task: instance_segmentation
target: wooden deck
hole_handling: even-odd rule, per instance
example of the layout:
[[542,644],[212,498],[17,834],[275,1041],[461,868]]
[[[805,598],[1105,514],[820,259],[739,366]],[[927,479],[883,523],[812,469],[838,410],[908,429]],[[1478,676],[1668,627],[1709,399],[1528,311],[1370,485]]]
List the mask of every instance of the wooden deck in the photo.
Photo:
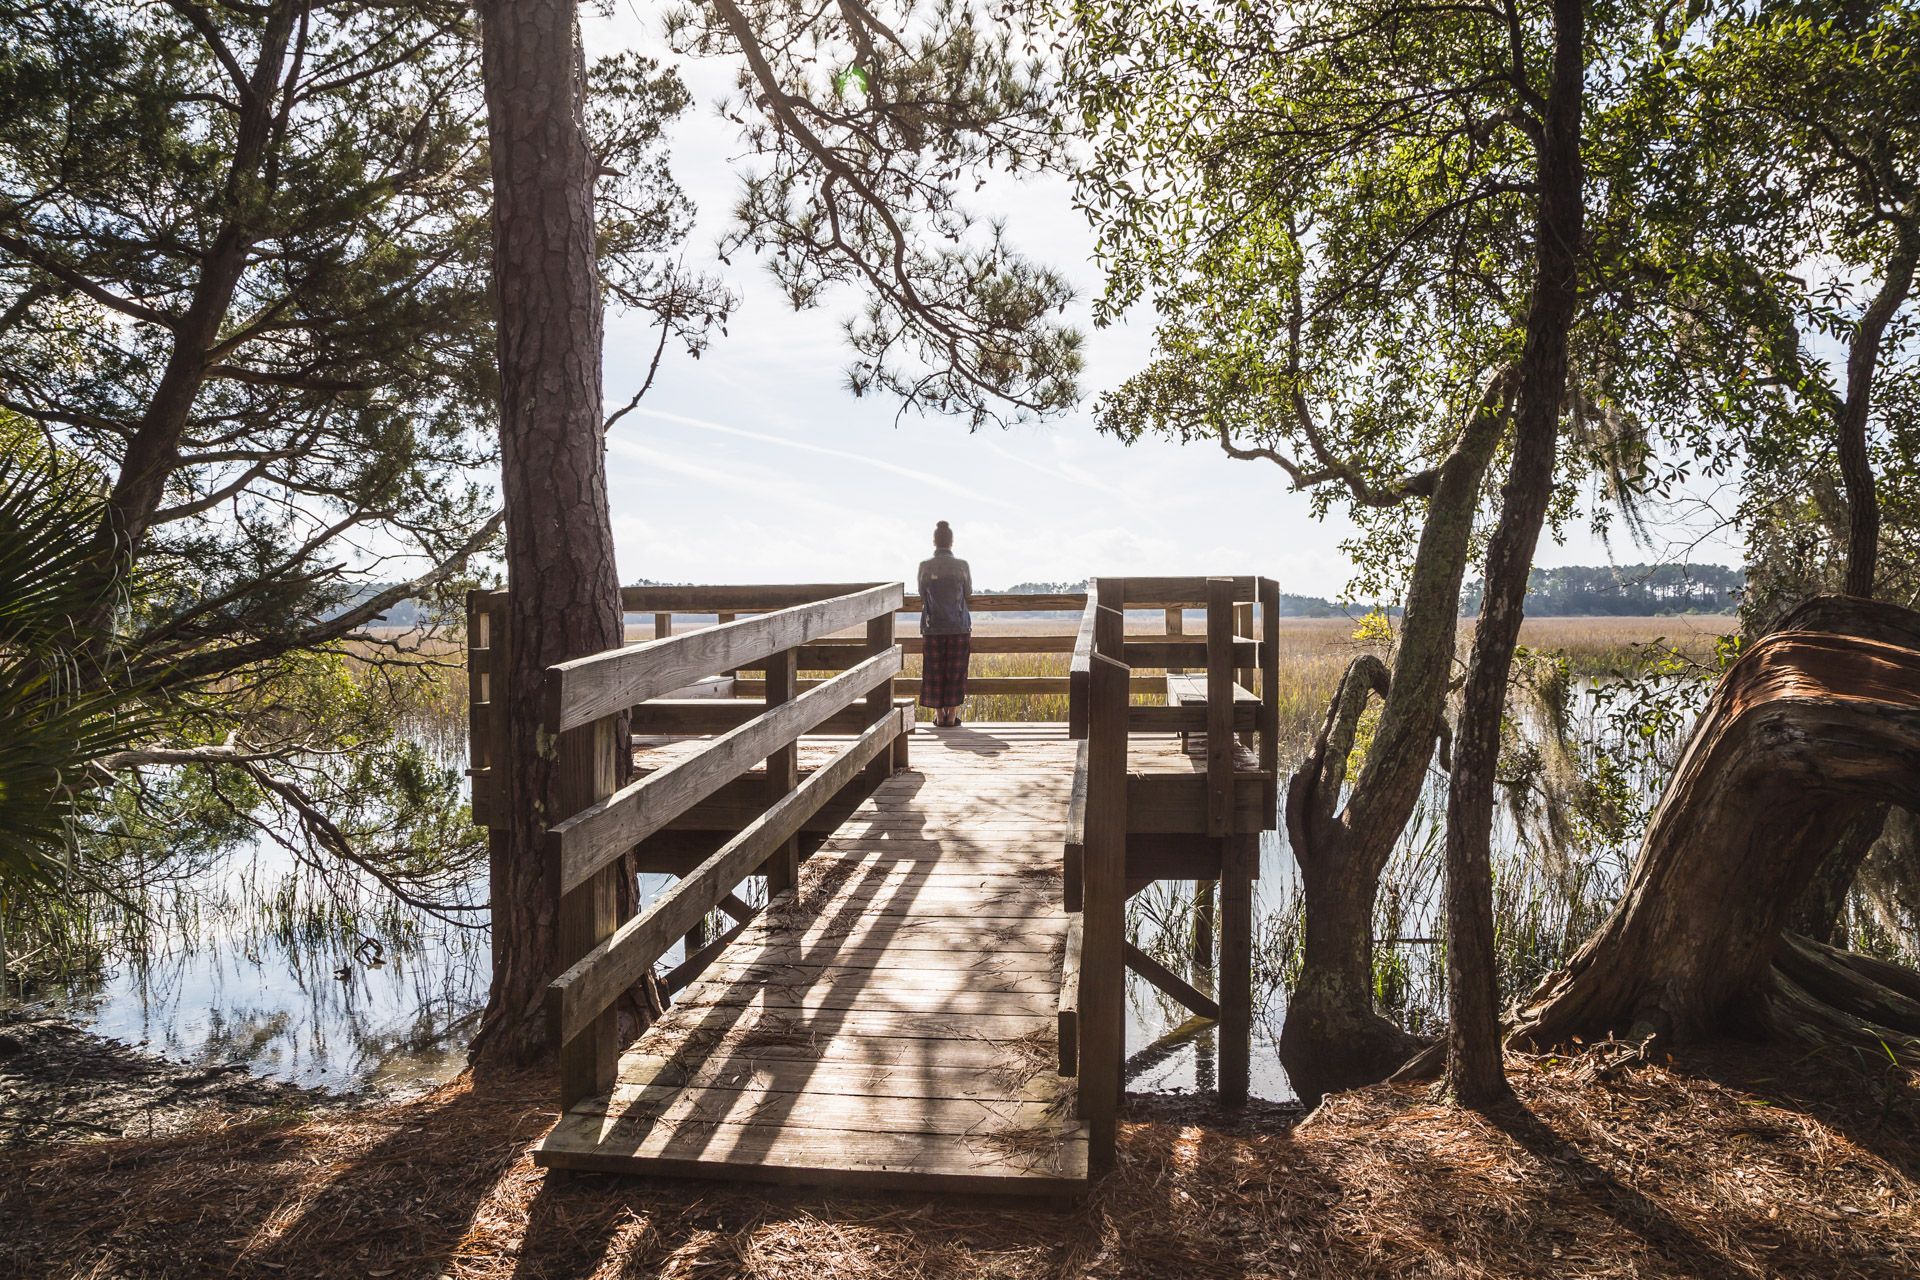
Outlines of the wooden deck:
[[620,1056],[614,1089],[577,1102],[536,1150],[537,1163],[556,1168],[885,1188],[1053,1195],[1081,1193],[1087,1185],[1088,1140],[1075,1114],[1073,1083],[1058,1074],[1057,1024],[1067,916],[1062,906],[1061,871],[1077,745],[1059,724],[977,726],[912,734],[911,766],[880,784],[805,863],[797,889],[779,893],[651,1029]]

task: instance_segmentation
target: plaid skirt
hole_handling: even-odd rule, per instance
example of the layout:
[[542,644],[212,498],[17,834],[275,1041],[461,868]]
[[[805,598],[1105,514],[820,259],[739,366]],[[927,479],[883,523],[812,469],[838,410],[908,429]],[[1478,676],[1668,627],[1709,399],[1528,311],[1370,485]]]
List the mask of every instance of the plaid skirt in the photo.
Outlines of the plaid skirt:
[[966,698],[966,684],[970,653],[970,634],[936,634],[923,637],[923,670],[919,702],[921,706],[935,709],[960,706]]

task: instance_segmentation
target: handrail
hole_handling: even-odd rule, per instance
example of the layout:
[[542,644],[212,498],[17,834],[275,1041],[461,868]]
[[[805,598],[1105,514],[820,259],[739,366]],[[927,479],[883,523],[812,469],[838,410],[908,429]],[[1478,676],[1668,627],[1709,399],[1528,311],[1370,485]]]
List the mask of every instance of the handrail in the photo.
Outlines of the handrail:
[[881,581],[833,584],[701,585],[621,588],[623,613],[763,613],[776,611],[855,593],[886,584]]
[[[1125,579],[1124,607],[1203,608],[1209,604],[1208,583],[1214,579],[1198,576],[1181,577],[1132,577]],[[1231,578],[1231,602],[1254,602],[1257,598],[1258,580],[1252,575],[1236,575]]]
[[[622,612],[630,614],[663,613],[680,614],[765,613],[860,591],[883,583],[865,582],[836,584],[698,585],[621,588]],[[1087,592],[1070,593],[977,593],[969,596],[969,609],[976,612],[1047,612],[1078,611],[1086,605]],[[898,612],[918,612],[922,606],[918,595],[905,595]]]
[[627,921],[548,986],[547,1006],[550,1034],[561,1045],[587,1030],[599,1013],[640,978],[682,937],[865,767],[908,726],[902,709],[872,725],[860,738],[835,755],[830,764],[814,772],[707,859],[668,889],[644,912]]
[[748,665],[863,622],[880,613],[897,610],[904,588],[894,582],[674,636],[669,636],[555,665],[547,670],[544,728],[554,733],[567,731],[685,686],[697,680]]
[[[1085,607],[1090,593],[1076,592],[1072,593],[975,593],[968,596],[968,607],[971,612],[1059,612],[1076,611]],[[908,594],[900,611],[905,612],[918,612],[922,606],[920,596]]]
[[774,704],[751,720],[711,740],[699,752],[644,777],[548,829],[548,852],[559,860],[561,893],[579,886],[601,868],[756,764],[870,693],[901,669],[899,648],[893,646],[787,702]]
[[1080,622],[1069,672],[1069,737],[1073,739],[1086,739],[1088,732],[1088,686],[1095,641],[1096,616],[1098,608],[1097,597],[1090,595]]
[[1066,964],[1078,974],[1073,1023],[1077,1034],[1078,1110],[1088,1129],[1090,1166],[1097,1171],[1110,1168],[1114,1161],[1124,1039],[1124,945],[1126,888],[1128,697],[1130,671],[1124,660],[1124,614],[1109,603],[1125,600],[1125,585],[1116,579],[1098,581],[1086,686],[1085,804],[1081,856],[1081,952]]

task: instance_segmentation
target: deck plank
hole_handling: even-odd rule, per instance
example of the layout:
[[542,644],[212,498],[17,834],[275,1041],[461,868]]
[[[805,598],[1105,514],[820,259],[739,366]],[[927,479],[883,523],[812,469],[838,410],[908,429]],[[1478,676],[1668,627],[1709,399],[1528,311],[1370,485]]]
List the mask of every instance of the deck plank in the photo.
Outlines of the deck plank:
[[[710,968],[679,994],[669,1012],[621,1057],[614,1089],[576,1105],[535,1150],[540,1165],[614,1172],[824,1184],[865,1189],[1070,1194],[1086,1189],[1086,1141],[1073,1112],[1073,1084],[1057,1076],[1057,1005],[1066,918],[1061,906],[1061,858],[1075,749],[1055,725],[915,734],[911,768],[885,781],[809,858],[796,891],[776,896]],[[635,751],[641,769],[662,767],[698,744],[668,743]],[[803,739],[802,771],[824,754]]]

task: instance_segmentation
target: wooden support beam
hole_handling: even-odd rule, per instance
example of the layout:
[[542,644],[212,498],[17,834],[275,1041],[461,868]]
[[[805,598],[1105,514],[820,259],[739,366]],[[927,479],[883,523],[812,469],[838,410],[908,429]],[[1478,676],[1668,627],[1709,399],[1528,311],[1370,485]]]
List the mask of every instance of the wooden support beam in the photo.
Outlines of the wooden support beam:
[[[1165,668],[1170,674],[1180,674],[1177,669],[1192,665],[1204,673],[1209,651],[1204,637],[1143,635],[1131,634],[1126,637],[1124,657],[1131,667]],[[1238,667],[1251,668],[1257,657],[1257,642],[1243,633],[1230,639],[1232,661]],[[1247,607],[1235,605],[1236,612]]]
[[[1236,642],[1234,646],[1234,660],[1236,664],[1235,682],[1240,689],[1249,690],[1255,689],[1256,677],[1257,645]],[[1254,603],[1248,602],[1233,605],[1235,637],[1251,637],[1254,633]],[[1253,745],[1253,725],[1242,727],[1236,722],[1235,728],[1239,731],[1242,745],[1251,749]]]
[[[1134,834],[1207,834],[1209,825],[1208,779],[1205,773],[1135,772],[1128,779],[1128,831]],[[1257,831],[1271,818],[1263,817],[1264,778],[1257,774],[1240,773],[1233,780],[1235,803],[1233,820],[1236,831]]]
[[1079,1039],[1078,1007],[1084,942],[1084,915],[1079,911],[1069,911],[1065,937],[1057,1020],[1057,1039],[1060,1075],[1070,1077],[1077,1074]]
[[1131,943],[1123,941],[1123,954],[1127,967],[1195,1014],[1218,1021],[1221,1015],[1220,1005],[1199,991]]
[[1193,963],[1196,969],[1210,973],[1215,969],[1214,945],[1215,921],[1215,899],[1216,881],[1212,879],[1196,880],[1194,917],[1191,943]]
[[1231,646],[1234,580],[1212,577],[1206,581],[1207,615],[1208,720],[1207,725],[1207,835],[1225,836],[1233,830],[1235,744],[1233,740],[1233,690]]
[[[1174,577],[1137,577],[1126,578],[1125,607],[1176,607],[1203,608],[1209,605],[1208,583],[1212,579],[1196,576]],[[1230,584],[1230,602],[1255,599],[1256,581],[1250,574],[1226,579]],[[1107,603],[1118,605],[1116,600]]]
[[1067,831],[1063,853],[1063,904],[1066,911],[1076,913],[1082,911],[1086,819],[1087,815],[1089,746],[1084,738],[1078,743],[1076,764],[1067,813]]
[[653,626],[653,638],[658,639],[670,637],[672,633],[672,614],[668,612],[655,612]]
[[[1169,638],[1184,636],[1184,609],[1179,607],[1167,607],[1164,612],[1165,632]],[[1183,674],[1184,666],[1168,666],[1168,674]]]
[[743,922],[732,926],[698,949],[687,952],[683,962],[667,973],[660,981],[669,997],[676,994],[696,980],[744,931],[747,925]]
[[[771,808],[799,786],[797,742],[789,742],[770,753],[766,759],[766,799]],[[796,887],[799,861],[798,834],[797,830],[773,851],[764,866],[768,899]],[[766,698],[769,708],[792,702],[797,695],[795,654],[788,650],[769,657],[766,663]],[[880,690],[883,699],[887,693],[883,685]]]
[[1262,710],[1258,756],[1260,768],[1267,778],[1263,798],[1263,810],[1267,817],[1261,829],[1274,829],[1278,822],[1279,678],[1279,590],[1276,580],[1263,578],[1259,582],[1261,639],[1260,654],[1261,682],[1259,692]]
[[1097,601],[1091,596],[1082,613],[1069,672],[1069,706],[1068,729],[1069,737],[1076,740],[1086,738],[1088,730],[1088,682],[1097,614]]
[[1251,832],[1224,837],[1222,850],[1220,968],[1219,1096],[1223,1104],[1236,1106],[1246,1103],[1249,1088],[1252,1006],[1251,990],[1253,941],[1252,887],[1258,856],[1258,835]]
[[[549,812],[570,815],[612,793],[616,759],[615,719],[609,717],[558,735]],[[560,964],[569,965],[588,955],[616,932],[619,866],[609,865],[576,886],[562,890],[556,849],[550,852],[549,891],[557,897],[556,930]],[[619,1049],[616,1014],[608,1002],[566,1036],[556,1036],[563,1110],[578,1101],[612,1087]]]
[[1124,943],[1127,743],[1125,721],[1127,667],[1098,651],[1092,657],[1089,686],[1088,786],[1083,898],[1083,959],[1079,979],[1079,1109],[1088,1127],[1090,1168],[1106,1170],[1114,1163],[1124,1055]]
[[[868,620],[862,656],[868,658],[896,648],[896,614],[886,613]],[[892,711],[891,686],[877,686],[868,696],[865,707],[870,723],[877,723]],[[903,751],[889,753],[884,757],[877,757],[868,770],[869,778],[876,786],[896,768],[896,756],[904,768]]]
[[[1128,709],[1130,731],[1138,733],[1206,733],[1210,727],[1213,713],[1210,702],[1199,705],[1171,705],[1167,706],[1131,705]],[[1257,699],[1243,690],[1236,690],[1231,712],[1231,723],[1236,729],[1249,734],[1256,729],[1259,719],[1259,705]]]
[[1097,600],[1100,604],[1095,613],[1094,651],[1125,664],[1125,649],[1124,612],[1113,603],[1124,598],[1125,584],[1124,579],[1102,578],[1097,581]]

